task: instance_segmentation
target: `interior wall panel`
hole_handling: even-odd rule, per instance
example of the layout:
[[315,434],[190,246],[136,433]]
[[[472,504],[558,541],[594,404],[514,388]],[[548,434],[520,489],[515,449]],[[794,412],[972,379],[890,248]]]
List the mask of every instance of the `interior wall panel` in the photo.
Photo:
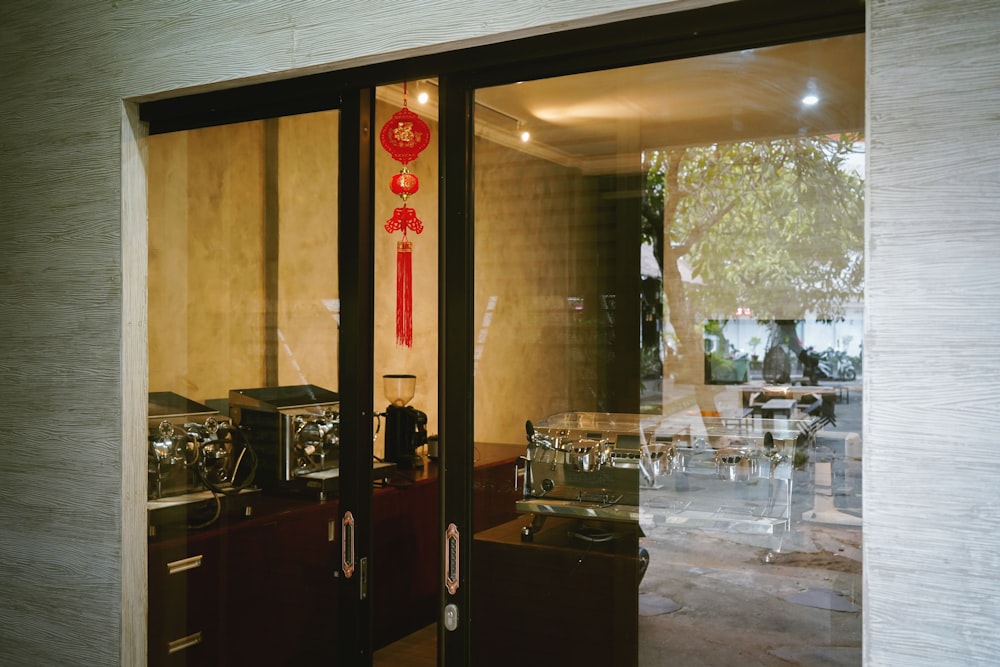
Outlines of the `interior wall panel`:
[[869,665],[994,665],[1000,652],[1000,576],[1000,483],[990,463],[998,454],[996,397],[1000,391],[1000,358],[994,341],[1000,326],[1000,218],[997,189],[1000,180],[1000,135],[997,131],[997,110],[1000,106],[1000,59],[996,44],[1000,5],[992,0],[942,3],[931,0],[875,0],[869,2],[868,232],[865,354],[864,551],[865,584],[864,655]]

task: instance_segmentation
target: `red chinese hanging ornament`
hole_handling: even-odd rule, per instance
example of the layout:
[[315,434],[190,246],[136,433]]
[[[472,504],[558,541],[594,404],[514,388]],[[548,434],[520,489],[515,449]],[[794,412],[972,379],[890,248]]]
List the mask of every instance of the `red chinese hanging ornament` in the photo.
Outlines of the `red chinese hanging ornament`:
[[418,157],[430,142],[430,130],[426,123],[407,107],[407,89],[405,81],[403,87],[403,107],[391,117],[382,128],[380,134],[381,145],[394,159],[402,164],[402,170],[390,180],[390,190],[402,199],[404,205],[394,209],[393,215],[384,225],[388,233],[402,230],[402,237],[397,243],[396,328],[397,345],[412,347],[412,243],[407,236],[408,229],[419,235],[423,229],[423,224],[416,216],[415,210],[407,206],[407,199],[419,190],[419,182],[415,174],[409,172],[407,165]]

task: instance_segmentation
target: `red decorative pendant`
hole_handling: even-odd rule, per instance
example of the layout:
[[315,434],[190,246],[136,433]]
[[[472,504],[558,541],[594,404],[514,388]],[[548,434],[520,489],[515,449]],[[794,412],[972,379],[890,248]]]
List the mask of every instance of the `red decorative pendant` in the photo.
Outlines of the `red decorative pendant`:
[[404,103],[404,108],[394,114],[383,127],[380,134],[380,141],[384,149],[397,161],[404,165],[416,159],[423,150],[428,146],[430,139],[430,129],[418,115],[407,108]]
[[405,206],[395,208],[392,218],[385,223],[385,229],[390,234],[396,231],[402,231],[404,241],[406,238],[406,234],[407,230],[411,230],[418,234],[423,231],[423,223],[416,216],[415,210],[404,205]]
[[406,85],[404,81],[403,88],[403,108],[394,114],[382,128],[380,134],[381,145],[394,159],[403,165],[403,169],[391,178],[389,189],[403,200],[404,206],[395,208],[392,216],[384,225],[388,233],[402,231],[402,239],[397,242],[396,329],[397,346],[412,347],[412,256],[413,244],[407,237],[408,230],[418,234],[423,231],[423,224],[416,216],[416,211],[406,205],[407,199],[419,190],[419,179],[406,168],[429,145],[430,131],[426,123],[406,107]]
[[397,345],[408,347],[412,347],[412,241],[402,240],[397,243],[397,292],[396,333]]
[[402,198],[405,202],[408,197],[416,193],[419,188],[419,180],[415,175],[405,170],[405,169],[392,177],[390,184],[390,188],[393,193]]

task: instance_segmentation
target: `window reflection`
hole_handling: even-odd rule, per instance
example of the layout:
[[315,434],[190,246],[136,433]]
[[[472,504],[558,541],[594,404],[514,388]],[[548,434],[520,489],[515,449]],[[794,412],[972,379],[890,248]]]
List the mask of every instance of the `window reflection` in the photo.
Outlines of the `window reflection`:
[[[529,437],[521,509],[532,544],[553,539],[539,515],[595,530],[635,518],[649,563],[635,595],[640,664],[726,662],[750,654],[807,665],[816,650],[842,652],[847,662],[860,662],[861,384],[863,368],[864,184],[864,36],[855,35],[477,90],[475,165],[476,309],[482,320],[476,347],[475,424],[477,441],[518,443]],[[584,584],[575,603],[605,593]],[[633,479],[628,489],[613,489],[618,477]],[[636,549],[614,551],[641,562]],[[625,593],[619,584],[609,603]]]

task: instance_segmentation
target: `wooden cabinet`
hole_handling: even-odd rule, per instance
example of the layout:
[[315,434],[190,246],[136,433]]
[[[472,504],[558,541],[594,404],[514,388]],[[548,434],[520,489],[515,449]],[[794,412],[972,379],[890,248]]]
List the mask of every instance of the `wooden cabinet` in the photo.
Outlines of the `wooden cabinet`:
[[213,605],[218,611],[219,627],[218,658],[216,664],[222,666],[260,664],[279,665],[282,652],[279,615],[274,612],[280,589],[284,584],[284,577],[279,567],[280,551],[276,538],[278,525],[276,521],[265,520],[259,522],[239,524],[219,533],[218,538],[221,567],[218,598]]
[[281,648],[281,660],[272,664],[292,665],[335,664],[338,609],[338,586],[341,562],[341,556],[336,540],[339,529],[339,512],[336,500],[283,515],[277,525],[275,544],[277,549],[274,580],[280,584],[267,615],[275,621],[279,635],[276,641]]
[[[253,513],[230,512],[208,529],[158,537],[149,543],[149,665],[176,667],[335,664],[340,567],[338,502],[261,496],[252,502]],[[376,490],[373,499],[374,542],[370,566],[374,649],[384,646],[436,621],[441,563],[440,559],[438,481],[430,467],[409,486]],[[512,459],[478,467],[475,474],[475,526],[478,530],[515,518],[514,468]]]
[[217,663],[219,647],[219,619],[214,603],[220,596],[219,579],[222,570],[217,540],[194,538],[190,540],[176,540],[161,544],[150,545],[148,568],[149,616],[148,665],[181,666]]
[[474,476],[473,500],[474,504],[474,533],[511,521],[518,516],[515,507],[516,501],[522,499],[523,491],[515,487],[515,460],[504,460],[499,462],[477,467]]
[[[155,542],[149,544],[149,624],[148,665],[176,667],[297,664],[299,655],[312,656],[328,637],[321,624],[334,628],[335,620],[328,616],[337,608],[331,569],[324,578],[314,561],[321,560],[329,567],[332,556],[325,516],[336,517],[336,507],[313,506],[304,512],[277,512],[241,522],[223,521],[212,529]],[[313,628],[311,635],[303,629]]]
[[572,534],[591,526],[579,520],[550,517],[530,543],[521,541],[521,528],[530,522],[524,517],[477,534],[474,542],[473,595],[473,663],[478,667],[505,666],[525,662],[542,665],[599,665],[633,667],[637,664],[638,617],[638,527],[622,522],[602,526],[616,536],[606,546],[596,547],[574,542]]
[[373,612],[373,641],[376,650],[433,622],[436,616],[438,581],[440,566],[438,532],[438,487],[436,479],[429,479],[404,488],[376,492],[373,505],[374,539],[371,568],[371,585]]

